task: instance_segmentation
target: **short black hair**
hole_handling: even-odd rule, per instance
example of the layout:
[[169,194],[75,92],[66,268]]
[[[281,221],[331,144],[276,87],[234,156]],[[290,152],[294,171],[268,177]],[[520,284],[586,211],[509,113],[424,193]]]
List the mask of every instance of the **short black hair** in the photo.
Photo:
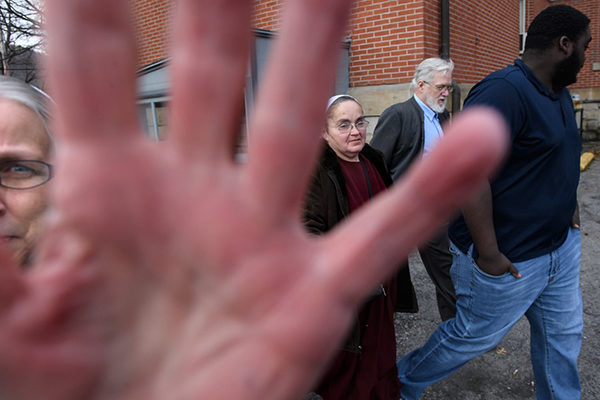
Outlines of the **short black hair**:
[[584,14],[578,10],[568,5],[556,5],[548,7],[538,14],[531,23],[528,29],[525,47],[525,50],[544,50],[550,48],[556,40],[563,36],[567,36],[570,40],[575,41],[585,32],[591,20]]

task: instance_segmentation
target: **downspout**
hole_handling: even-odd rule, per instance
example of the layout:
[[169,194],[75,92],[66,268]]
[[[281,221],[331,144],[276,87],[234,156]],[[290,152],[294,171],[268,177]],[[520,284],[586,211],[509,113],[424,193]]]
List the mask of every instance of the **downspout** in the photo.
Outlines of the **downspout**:
[[[441,0],[441,38],[440,57],[444,59],[450,59],[450,19],[449,0]],[[455,90],[452,93],[452,108],[451,112],[453,116],[461,109],[461,95],[460,88],[454,79],[452,81]]]
[[440,57],[444,59],[450,59],[450,40],[449,17],[449,0],[441,0],[441,38]]

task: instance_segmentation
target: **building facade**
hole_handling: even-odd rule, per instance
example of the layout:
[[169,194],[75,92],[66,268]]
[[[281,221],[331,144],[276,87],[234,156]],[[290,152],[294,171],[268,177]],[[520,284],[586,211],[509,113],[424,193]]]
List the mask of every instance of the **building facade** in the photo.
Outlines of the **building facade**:
[[[454,78],[459,89],[452,102],[452,108],[456,110],[472,86],[489,73],[512,63],[522,50],[527,26],[540,11],[553,4],[569,4],[584,12],[592,21],[590,25],[593,40],[587,53],[587,60],[576,84],[570,86],[571,93],[578,95],[584,103],[585,111],[581,113],[584,128],[598,129],[599,104],[591,102],[600,100],[600,0],[498,0],[490,3],[472,0],[357,0],[353,7],[345,44],[343,48],[337,90],[349,92],[360,100],[368,117],[375,119],[391,104],[405,100],[412,95],[409,88],[415,66],[424,58],[438,56],[450,56],[455,64]],[[166,45],[169,36],[167,21],[173,5],[173,0],[132,0],[136,17],[138,40],[141,50],[138,60],[141,73],[167,58]],[[268,39],[269,33],[279,30],[281,12],[286,2],[282,0],[256,0],[253,25],[258,33]],[[268,50],[263,53],[253,54],[254,58],[265,58]],[[255,85],[261,72],[253,71]],[[262,44],[268,49],[268,40]]]

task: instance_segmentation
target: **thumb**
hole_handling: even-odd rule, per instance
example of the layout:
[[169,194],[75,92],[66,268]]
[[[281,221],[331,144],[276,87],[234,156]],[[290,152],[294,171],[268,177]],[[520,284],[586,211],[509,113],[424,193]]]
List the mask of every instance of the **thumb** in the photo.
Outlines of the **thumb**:
[[509,268],[509,272],[516,278],[521,278],[522,276],[516,267],[511,263]]

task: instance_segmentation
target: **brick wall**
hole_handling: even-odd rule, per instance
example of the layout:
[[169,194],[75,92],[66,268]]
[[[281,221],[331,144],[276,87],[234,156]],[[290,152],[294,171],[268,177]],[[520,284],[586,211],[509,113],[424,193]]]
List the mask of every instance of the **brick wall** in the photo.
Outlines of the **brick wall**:
[[257,0],[255,3],[255,8],[253,16],[253,27],[266,30],[278,30],[280,26],[280,11],[282,3],[278,0]]
[[[353,87],[410,82],[415,67],[422,59],[439,55],[441,39],[441,4],[439,0],[358,0],[353,8],[349,29],[352,39],[350,69],[350,83]],[[497,0],[492,7],[482,7],[479,0],[452,0],[450,4],[451,23],[450,28],[450,54],[456,64],[456,79],[460,82],[474,83],[490,72],[511,63],[518,53],[518,2],[514,0]],[[273,21],[275,11],[279,11],[275,6],[276,0],[257,1],[256,28],[267,29],[278,24]]]
[[[438,55],[440,43],[440,0],[357,0],[353,8],[349,31],[352,38],[350,72],[350,85],[354,87],[410,82],[415,65],[424,58]],[[451,0],[450,5],[450,54],[456,65],[455,76],[457,81],[466,84],[473,84],[492,71],[509,65],[518,57],[519,43],[519,0],[498,0],[491,3],[483,3],[478,0]],[[527,0],[527,26],[536,14],[549,5],[564,3],[572,5],[588,15],[592,21],[592,37],[600,39],[600,0],[573,0],[569,1]],[[281,0],[256,0],[255,27],[262,29],[278,29]],[[578,83],[571,87],[600,87],[600,71],[592,71],[592,62],[600,62],[600,40],[594,40],[587,54],[588,60],[580,75]]]
[[352,42],[350,52],[350,82],[351,86],[386,84],[409,80],[416,62],[424,56],[427,41],[424,28],[425,20],[423,11],[426,1],[407,1],[403,2],[384,0],[361,0],[356,3],[352,11],[350,26]]
[[135,26],[136,28],[136,38],[138,49],[137,66],[141,67],[163,59],[167,56],[167,45],[169,40],[170,28],[169,23],[172,11],[173,0],[131,0]]
[[482,3],[489,6],[481,7],[482,2],[475,0],[452,0],[450,4],[450,55],[455,63],[454,77],[457,82],[470,84],[475,83],[491,72],[509,65],[518,57],[519,49],[519,2],[515,0],[498,0],[491,3]]
[[[350,81],[352,86],[370,85],[394,83],[409,80],[417,62],[424,57],[437,54],[438,50],[439,24],[431,22],[439,17],[439,7],[435,7],[436,0],[357,0],[352,10],[349,33],[352,38],[350,69]],[[260,29],[273,29],[279,26],[279,14],[281,10],[281,0],[258,0],[255,7],[254,26]],[[425,15],[424,9],[431,10],[434,15]]]
[[[440,43],[440,0],[357,0],[352,10],[349,31],[352,39],[349,78],[352,87],[406,83],[410,81],[416,64],[424,58],[438,55]],[[455,79],[462,84],[473,84],[492,71],[510,64],[518,56],[519,0],[497,0],[491,3],[474,0],[451,0],[450,5],[450,54],[456,65]],[[173,0],[132,0],[139,52],[138,66],[144,66],[167,57],[166,45],[169,39],[168,21],[172,10]],[[592,63],[600,63],[600,0],[573,0],[567,1],[527,0],[527,26],[538,12],[552,4],[570,4],[587,14],[592,20],[590,26],[593,40],[587,54],[587,60],[577,82],[572,88],[600,88],[600,71],[592,71]],[[279,29],[282,0],[256,0],[252,26],[259,29],[274,30]]]

